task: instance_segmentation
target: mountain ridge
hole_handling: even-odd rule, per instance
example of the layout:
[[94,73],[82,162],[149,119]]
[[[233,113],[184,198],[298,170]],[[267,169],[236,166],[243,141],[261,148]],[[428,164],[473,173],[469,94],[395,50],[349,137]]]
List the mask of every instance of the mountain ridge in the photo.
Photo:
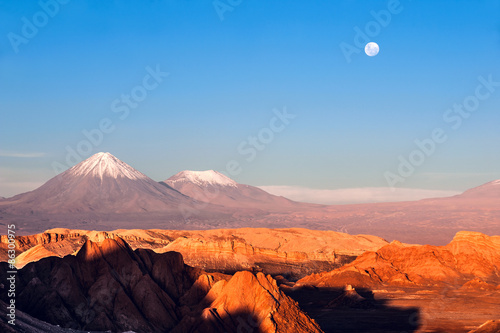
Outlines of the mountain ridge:
[[321,205],[298,202],[270,194],[256,187],[240,184],[213,170],[199,172],[186,170],[164,182],[157,182],[115,158],[110,153],[99,153],[50,180],[35,190],[6,199],[0,199],[0,216],[6,224],[15,222],[18,234],[38,233],[50,228],[67,227],[78,229],[110,230],[120,228],[135,229],[138,220],[144,229],[225,229],[247,227],[279,228],[288,227],[301,227],[309,229],[347,231],[352,234],[370,234],[382,237],[390,241],[395,239],[408,243],[423,243],[443,245],[460,230],[470,230],[492,235],[500,233],[500,180],[492,181],[452,197],[428,199],[416,201],[342,205]]

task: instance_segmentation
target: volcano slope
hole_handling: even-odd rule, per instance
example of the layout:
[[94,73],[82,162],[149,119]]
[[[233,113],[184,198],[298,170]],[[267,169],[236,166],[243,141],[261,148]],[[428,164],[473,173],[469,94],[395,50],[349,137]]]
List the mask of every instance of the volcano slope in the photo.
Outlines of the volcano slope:
[[[239,272],[231,276],[215,273],[209,274],[197,268],[193,268],[184,264],[181,254],[174,252],[159,254],[150,250],[140,249],[133,251],[127,243],[120,238],[107,238],[99,244],[88,240],[75,256],[45,258],[37,262],[28,264],[18,272],[16,282],[16,305],[19,310],[39,320],[66,328],[100,331],[171,332],[235,332],[250,328],[258,332],[321,332],[320,327],[299,308],[297,303],[283,293],[272,278],[261,273]],[[8,264],[1,262],[0,277],[4,282],[7,277]],[[3,302],[8,302],[7,293],[2,289],[1,296]]]

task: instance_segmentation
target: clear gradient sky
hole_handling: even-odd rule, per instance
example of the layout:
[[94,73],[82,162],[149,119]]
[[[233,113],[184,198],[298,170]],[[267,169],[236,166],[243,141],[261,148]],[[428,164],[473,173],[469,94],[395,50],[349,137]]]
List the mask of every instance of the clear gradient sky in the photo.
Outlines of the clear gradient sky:
[[[86,138],[81,131],[99,128],[102,119],[109,130],[85,157],[106,150],[159,182],[180,171],[213,169],[226,172],[228,161],[237,161],[241,169],[231,177],[240,183],[268,186],[288,186],[327,190],[388,187],[386,172],[398,175],[399,157],[407,158],[417,147],[414,141],[432,138],[433,129],[441,129],[446,137],[404,181],[393,187],[433,190],[461,191],[500,177],[500,86],[479,87],[478,77],[500,82],[500,1],[494,1],[381,1],[265,1],[231,0],[209,1],[60,1],[10,1],[1,0],[0,8],[0,196],[9,196],[33,189],[55,175],[54,163],[66,166],[67,147],[74,149]],[[368,25],[369,40],[380,44],[380,54],[370,58],[361,50],[346,57],[341,46],[355,47],[355,26],[365,33]],[[477,88],[484,95],[490,92],[459,125],[455,113],[447,113],[456,103],[473,102]],[[269,128],[276,111],[284,111],[297,116],[283,126],[275,122],[273,138],[269,138]],[[144,92],[148,95],[134,107],[127,107],[121,96]],[[251,153],[249,136],[258,137],[259,132],[266,142],[263,149]],[[373,14],[393,9],[389,22],[376,23]],[[153,71],[168,72],[169,76],[145,79],[149,90],[144,90],[144,78]]]

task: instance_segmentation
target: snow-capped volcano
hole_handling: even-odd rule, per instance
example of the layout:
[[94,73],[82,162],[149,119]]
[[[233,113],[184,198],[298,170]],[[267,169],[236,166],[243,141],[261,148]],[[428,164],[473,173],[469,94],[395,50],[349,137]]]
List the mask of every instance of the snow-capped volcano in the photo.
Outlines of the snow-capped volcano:
[[181,204],[187,205],[192,204],[193,200],[171,188],[155,181],[109,153],[98,153],[85,160],[53,178],[40,187],[30,192],[24,193],[2,201],[10,204],[6,211],[13,213],[39,212],[52,213],[97,212],[112,213],[156,211],[176,211]]
[[192,183],[201,186],[224,186],[237,187],[238,184],[233,180],[226,176],[218,172],[213,170],[199,171],[185,171],[181,171],[164,182],[175,188],[174,184],[187,183]]
[[134,180],[143,179],[147,179],[148,177],[117,158],[108,152],[99,152],[82,162],[74,166],[68,170],[73,176],[91,176],[99,178],[107,177],[118,178],[126,178]]
[[256,187],[240,184],[226,176],[214,170],[202,171],[191,171],[188,170],[180,172],[164,181],[163,183],[196,200],[226,207],[239,208],[247,208],[259,210],[276,211],[284,211],[303,204],[292,201],[288,199],[270,194]]

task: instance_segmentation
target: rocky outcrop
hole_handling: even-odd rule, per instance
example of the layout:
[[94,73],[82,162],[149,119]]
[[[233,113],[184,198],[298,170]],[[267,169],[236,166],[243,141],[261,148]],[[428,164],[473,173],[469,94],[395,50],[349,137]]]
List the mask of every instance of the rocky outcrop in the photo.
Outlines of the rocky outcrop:
[[[16,236],[17,248],[22,251],[23,251],[37,245],[44,244],[59,242],[63,240],[67,237],[73,237],[74,235],[70,233],[66,234],[49,232],[42,233],[29,236]],[[0,244],[4,244],[8,243],[8,236],[2,235],[0,238]]]
[[365,309],[374,307],[374,304],[368,299],[358,294],[354,287],[350,285],[346,285],[342,294],[329,302],[327,306],[334,308],[338,307],[357,308],[361,308]]
[[[66,328],[101,331],[173,332],[237,332],[241,324],[258,328],[260,332],[285,332],[290,326],[297,332],[322,332],[316,323],[300,310],[297,304],[281,292],[272,278],[261,273],[240,272],[232,276],[215,273],[209,274],[199,269],[185,265],[181,254],[177,252],[156,253],[147,249],[133,250],[122,238],[106,238],[100,243],[87,240],[75,256],[45,258],[27,265],[18,271],[16,284],[17,290],[16,304],[19,310],[39,320]],[[8,264],[0,263],[0,278],[3,282],[7,278]],[[1,299],[7,302],[6,293],[2,290]]]
[[500,236],[491,237],[475,232],[459,232],[447,246],[411,246],[396,242],[387,245],[375,252],[366,252],[351,263],[333,271],[308,276],[298,281],[298,285],[310,284],[321,287],[339,287],[346,284],[362,287],[371,287],[386,284],[404,286],[438,286],[446,282],[452,282],[456,285],[461,285],[472,279],[481,278],[483,282],[497,284],[500,279]]
[[321,328],[300,309],[297,303],[285,295],[278,287],[275,281],[268,275],[266,276],[262,273],[253,274],[246,271],[236,273],[229,281],[222,280],[216,283],[202,302],[203,306],[209,303],[201,312],[201,317],[186,316],[181,323],[173,332],[186,332],[194,327],[196,332],[205,332],[209,333],[228,332],[322,332]]
[[489,320],[478,328],[469,332],[470,333],[496,333],[500,332],[500,320]]
[[490,283],[485,282],[485,281],[480,278],[475,278],[463,284],[460,290],[467,291],[480,291],[478,290],[485,291],[500,290],[500,285],[497,286],[497,285]]

